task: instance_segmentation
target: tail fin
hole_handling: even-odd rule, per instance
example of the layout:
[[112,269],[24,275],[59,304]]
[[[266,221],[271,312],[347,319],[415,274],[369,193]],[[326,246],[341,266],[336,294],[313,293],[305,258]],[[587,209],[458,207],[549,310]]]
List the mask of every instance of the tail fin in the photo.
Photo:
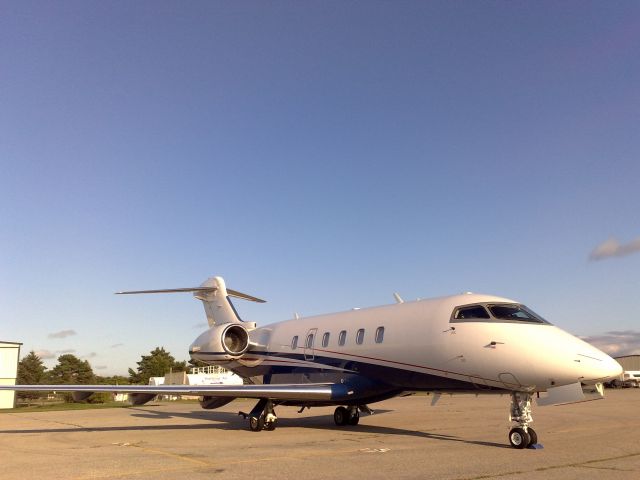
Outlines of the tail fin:
[[260,299],[244,293],[227,288],[223,278],[221,277],[212,277],[203,282],[199,287],[155,290],[131,291],[118,292],[115,294],[131,294],[164,293],[193,292],[194,297],[202,301],[203,303],[208,322],[210,327],[216,324],[235,323],[240,323],[242,321],[229,298],[230,296],[260,303],[265,303],[265,300]]
[[229,298],[230,296],[260,303],[265,303],[264,300],[233,290],[227,289],[223,277],[211,277],[201,284],[201,289],[194,291],[194,297],[202,301],[209,325],[229,323],[238,323],[242,321]]

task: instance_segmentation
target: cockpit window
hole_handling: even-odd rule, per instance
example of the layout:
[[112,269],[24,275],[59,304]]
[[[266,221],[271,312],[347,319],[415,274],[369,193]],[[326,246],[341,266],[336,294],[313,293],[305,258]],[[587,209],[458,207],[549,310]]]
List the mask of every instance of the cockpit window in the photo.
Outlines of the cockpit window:
[[523,305],[515,304],[500,304],[496,305],[487,305],[492,314],[497,319],[502,320],[523,321],[527,322],[546,323],[544,319],[533,312]]
[[471,306],[461,307],[457,309],[454,315],[454,319],[460,320],[461,319],[489,319],[490,317],[488,313],[484,307],[480,305],[473,305]]
[[471,322],[503,322],[507,323],[516,322],[530,323],[549,324],[547,321],[523,305],[512,303],[498,303],[496,304],[480,304],[459,306],[454,309],[450,321],[454,323]]

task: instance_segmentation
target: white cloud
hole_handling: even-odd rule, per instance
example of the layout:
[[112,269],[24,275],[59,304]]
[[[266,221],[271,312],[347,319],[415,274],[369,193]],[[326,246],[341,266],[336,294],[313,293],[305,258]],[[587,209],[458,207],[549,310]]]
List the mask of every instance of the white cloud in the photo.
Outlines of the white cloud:
[[592,260],[599,260],[612,257],[619,257],[629,255],[640,251],[640,237],[626,244],[621,244],[614,238],[612,237],[607,240],[595,248],[591,253],[589,258]]
[[605,334],[585,337],[581,337],[583,340],[593,345],[611,356],[620,356],[640,354],[640,331],[627,330],[625,331],[614,331],[606,332]]
[[51,351],[47,349],[42,349],[35,351],[35,354],[43,360],[52,359],[57,359],[61,355],[68,354],[72,354],[77,351],[75,349],[71,349]]
[[63,330],[61,331],[48,334],[48,338],[65,338],[69,336],[72,336],[78,334],[73,330]]
[[53,359],[57,357],[56,353],[45,349],[41,349],[43,350],[39,350],[35,351],[35,354],[40,358],[44,360],[47,359]]

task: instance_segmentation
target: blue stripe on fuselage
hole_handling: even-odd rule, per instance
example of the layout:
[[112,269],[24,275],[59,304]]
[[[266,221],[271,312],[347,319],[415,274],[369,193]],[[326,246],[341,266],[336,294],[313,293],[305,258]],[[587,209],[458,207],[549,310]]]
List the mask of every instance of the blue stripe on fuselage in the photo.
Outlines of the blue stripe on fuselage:
[[262,364],[256,367],[234,366],[232,370],[242,376],[249,377],[257,375],[268,375],[270,384],[305,383],[341,383],[354,384],[366,379],[367,385],[361,384],[357,391],[362,389],[374,394],[390,390],[413,391],[501,391],[505,390],[483,384],[482,379],[457,380],[441,375],[411,370],[404,368],[387,366],[365,361],[362,357],[340,358],[318,354],[317,349],[313,360],[306,360],[304,354],[295,353],[254,351],[247,353],[245,357],[255,357],[264,360],[264,363],[274,363],[267,365]]

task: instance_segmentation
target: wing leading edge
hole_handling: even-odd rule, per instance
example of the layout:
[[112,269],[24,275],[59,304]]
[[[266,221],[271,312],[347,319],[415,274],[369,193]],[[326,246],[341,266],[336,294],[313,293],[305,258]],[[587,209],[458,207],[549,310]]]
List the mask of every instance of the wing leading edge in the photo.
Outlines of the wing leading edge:
[[0,390],[19,391],[46,391],[95,393],[99,392],[116,393],[134,393],[154,395],[169,395],[220,396],[242,398],[266,398],[276,400],[303,401],[328,401],[346,398],[353,393],[343,384],[329,384],[291,384],[269,385],[241,385],[237,386],[221,385],[174,385],[152,386],[128,385],[0,385]]

